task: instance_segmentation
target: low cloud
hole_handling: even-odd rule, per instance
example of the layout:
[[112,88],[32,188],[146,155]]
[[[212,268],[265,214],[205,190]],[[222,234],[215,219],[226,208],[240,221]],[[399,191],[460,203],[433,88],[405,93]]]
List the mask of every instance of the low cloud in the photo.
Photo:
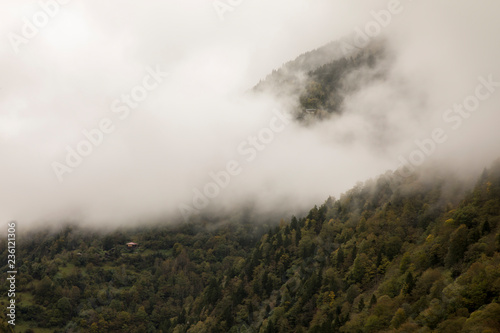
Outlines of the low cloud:
[[[358,83],[359,89],[345,96],[342,114],[307,126],[292,121],[270,138],[267,132],[262,150],[262,136],[252,161],[237,148],[269,127],[277,112],[286,113],[288,108],[271,94],[253,94],[248,91],[270,72],[302,53],[366,29],[366,25],[375,20],[373,13],[388,9],[389,1],[364,2],[349,4],[339,1],[243,1],[221,21],[211,2],[192,0],[174,4],[157,1],[144,5],[112,1],[105,4],[95,1],[69,2],[32,38],[14,53],[8,33],[22,34],[24,16],[29,20],[41,9],[38,2],[6,5],[0,16],[2,41],[0,64],[4,75],[0,79],[0,220],[15,219],[28,225],[73,220],[88,225],[141,223],[162,218],[166,221],[180,221],[180,205],[193,205],[194,193],[215,180],[209,175],[225,169],[229,161],[236,160],[242,169],[210,202],[208,209],[228,211],[250,204],[260,213],[295,212],[323,202],[330,195],[338,195],[356,183],[400,166],[400,157],[407,159],[419,146],[414,142],[431,138],[434,129],[441,127],[448,137],[426,156],[422,164],[436,165],[466,174],[475,173],[499,156],[499,113],[500,91],[494,91],[456,128],[442,116],[446,111],[475,93],[480,77],[500,82],[500,47],[496,41],[498,3],[490,0],[477,5],[466,1],[446,1],[442,3],[401,1],[402,10],[375,36],[386,41],[388,59],[377,68],[385,74],[374,80],[368,68],[351,73],[346,79]],[[87,132],[100,128],[103,119],[109,119],[113,127],[71,173],[64,173],[61,183],[53,169],[54,161],[65,165],[69,147],[75,151]],[[169,74],[121,119],[122,113],[113,111],[113,102],[141,87],[152,67]]]

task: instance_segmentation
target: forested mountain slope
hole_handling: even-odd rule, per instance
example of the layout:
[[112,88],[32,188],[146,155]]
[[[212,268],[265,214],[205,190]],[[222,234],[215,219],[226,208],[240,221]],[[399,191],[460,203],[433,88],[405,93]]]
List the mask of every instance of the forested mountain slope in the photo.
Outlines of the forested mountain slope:
[[382,79],[386,70],[387,58],[389,57],[384,40],[374,40],[364,47],[346,50],[341,46],[341,42],[333,42],[324,46],[301,55],[294,60],[286,63],[280,68],[275,70],[255,86],[253,91],[257,93],[262,92],[271,93],[290,107],[299,119],[303,119],[305,116],[317,118],[324,118],[333,113],[341,113],[344,99],[348,95],[356,91],[373,80]]
[[[421,177],[417,174],[404,178],[388,173],[354,188],[337,200],[331,198],[302,217],[283,220],[270,228],[258,224],[232,222],[211,229],[210,223],[116,231],[105,235],[69,226],[55,233],[38,233],[21,237],[18,242],[18,332],[25,332],[30,327],[37,332],[350,332],[500,332],[500,160],[482,174],[473,190],[461,195],[459,183],[439,178]],[[138,247],[130,249],[124,244],[131,241],[138,243]],[[2,241],[0,252],[6,258],[6,244]],[[6,284],[1,284],[0,295],[6,295]],[[0,279],[6,278],[4,265]]]

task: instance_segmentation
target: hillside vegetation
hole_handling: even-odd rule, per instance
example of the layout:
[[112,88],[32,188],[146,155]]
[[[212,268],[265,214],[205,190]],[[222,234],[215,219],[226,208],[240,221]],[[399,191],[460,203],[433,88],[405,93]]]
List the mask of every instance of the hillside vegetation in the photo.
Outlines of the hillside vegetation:
[[253,89],[256,93],[263,92],[270,93],[290,107],[299,119],[317,118],[322,119],[332,114],[343,112],[343,102],[345,97],[357,91],[364,85],[368,84],[374,80],[383,79],[386,70],[385,66],[388,55],[383,40],[373,41],[364,48],[343,52],[339,42],[333,42],[324,46],[301,55],[294,60],[286,63],[280,68],[271,72],[265,79],[260,81]]
[[[459,195],[458,186],[450,181],[414,176],[403,178],[389,172],[375,180],[360,184],[336,200],[331,198],[302,217],[278,221],[272,227],[245,222],[230,222],[211,229],[210,223],[185,224],[175,227],[152,227],[101,234],[68,226],[54,233],[39,232],[21,237],[18,242],[18,275],[17,312],[21,327],[17,331],[39,332],[38,328],[47,328],[54,332],[417,332],[500,332],[500,161],[483,173],[470,193]],[[125,244],[130,241],[138,242],[138,248],[128,249]],[[6,258],[6,244],[2,241],[0,252]],[[6,295],[6,284],[1,284],[0,295]]]

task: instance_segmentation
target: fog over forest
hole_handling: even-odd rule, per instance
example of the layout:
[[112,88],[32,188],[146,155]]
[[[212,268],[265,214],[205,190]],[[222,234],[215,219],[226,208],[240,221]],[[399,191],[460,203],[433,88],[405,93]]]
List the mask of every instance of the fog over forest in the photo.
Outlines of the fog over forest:
[[[4,3],[0,16],[0,69],[0,194],[0,221],[16,220],[23,226],[71,221],[93,226],[134,224],[157,220],[182,221],[182,212],[207,207],[218,212],[236,210],[251,203],[262,214],[299,211],[324,202],[328,196],[338,196],[359,182],[400,167],[403,160],[416,161],[430,173],[455,174],[466,179],[474,178],[500,154],[499,110],[500,86],[499,2],[492,0],[475,3],[468,1],[359,1],[355,3],[326,0],[243,1],[232,7],[213,7],[218,2],[195,0],[177,2],[155,1],[144,2],[94,1],[70,1],[44,10],[53,14],[40,28],[32,25],[43,9],[37,1]],[[278,100],[273,93],[254,94],[251,88],[273,71],[299,55],[340,39],[354,46],[361,40],[360,31],[374,31],[371,41],[383,41],[388,60],[379,63],[384,76],[376,80],[366,80],[370,73],[360,68],[345,79],[361,87],[345,97],[342,112],[307,126],[293,118],[289,106],[298,96]],[[74,156],[80,149],[86,156]]]

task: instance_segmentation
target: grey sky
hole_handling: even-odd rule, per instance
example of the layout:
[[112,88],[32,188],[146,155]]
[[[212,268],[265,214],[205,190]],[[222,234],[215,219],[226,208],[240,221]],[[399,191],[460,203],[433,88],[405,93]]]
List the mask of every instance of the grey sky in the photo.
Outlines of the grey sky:
[[[425,161],[463,172],[476,171],[500,155],[499,118],[500,86],[456,129],[442,118],[446,109],[474,94],[480,75],[500,82],[499,3],[492,0],[474,4],[469,1],[400,1],[401,10],[381,32],[394,56],[386,79],[367,86],[346,100],[345,115],[307,128],[289,124],[249,163],[236,150],[240,144],[270,124],[276,103],[271,97],[251,98],[244,93],[268,73],[302,53],[365,28],[374,18],[370,11],[386,10],[392,1],[360,1],[353,4],[342,1],[311,0],[243,1],[220,19],[210,0],[133,2],[129,1],[73,1],[58,8],[46,25],[13,52],[12,33],[22,36],[23,18],[31,19],[42,10],[38,1],[10,1],[2,3],[0,14],[0,151],[0,220],[16,219],[27,224],[76,219],[88,224],[109,223],[118,224],[143,221],[163,215],[179,215],[179,204],[191,204],[194,188],[201,188],[210,181],[209,172],[221,171],[231,159],[241,162],[242,172],[211,202],[217,207],[232,208],[250,198],[264,211],[293,207],[306,208],[324,201],[328,195],[338,195],[356,183],[399,166],[399,155],[407,158],[417,147],[413,141],[428,139],[435,128],[443,128],[448,138]],[[104,117],[110,119],[115,129],[60,183],[50,164],[66,160],[66,145],[75,148],[85,137],[81,131],[97,128]],[[143,83],[150,67],[169,73],[124,120],[112,110],[113,102]],[[359,72],[356,78],[362,80],[365,73]]]

